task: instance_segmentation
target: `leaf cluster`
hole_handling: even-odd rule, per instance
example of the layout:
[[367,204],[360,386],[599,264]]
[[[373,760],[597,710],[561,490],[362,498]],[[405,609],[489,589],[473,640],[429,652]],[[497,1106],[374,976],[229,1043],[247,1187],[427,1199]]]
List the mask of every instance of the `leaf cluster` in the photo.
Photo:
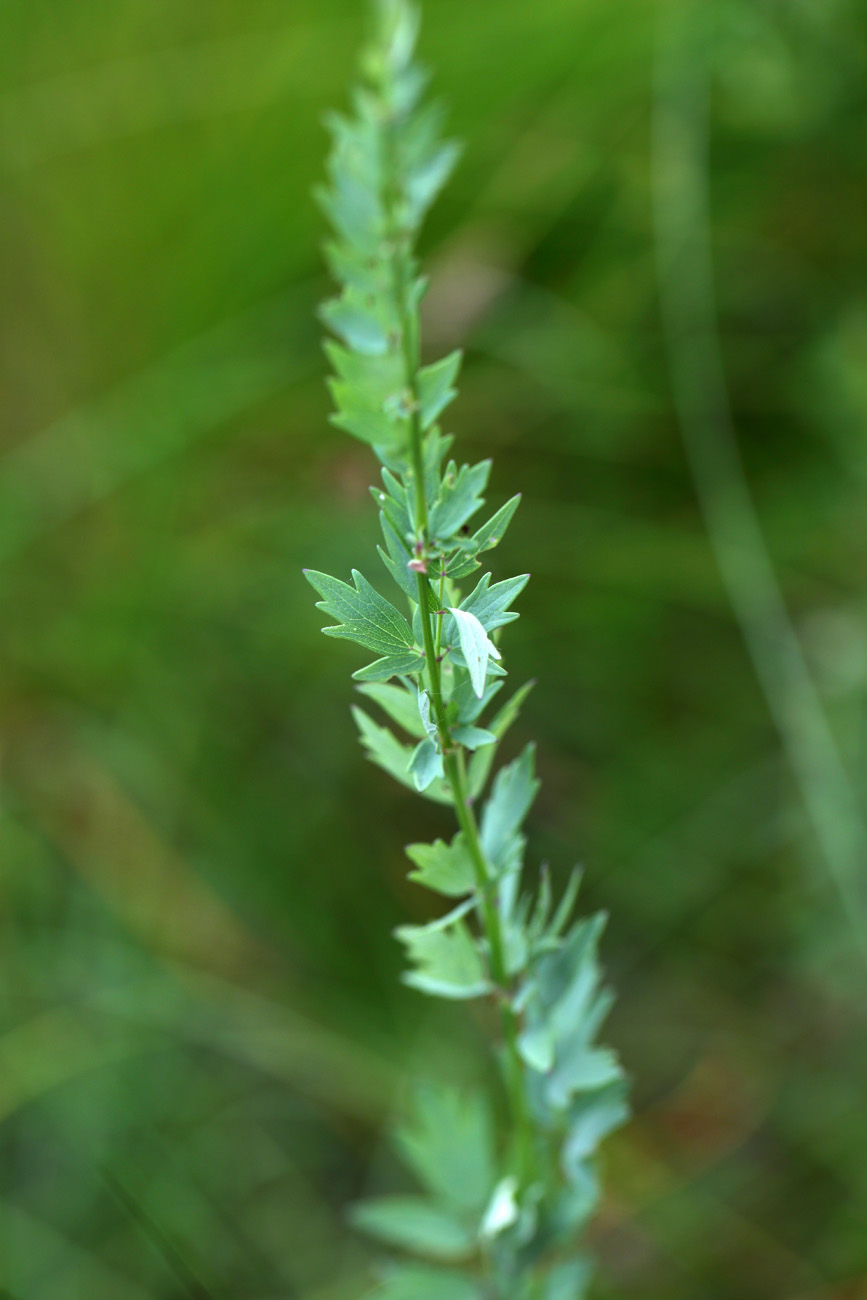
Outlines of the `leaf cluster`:
[[500,697],[507,674],[499,641],[501,629],[519,616],[512,606],[529,579],[526,573],[495,582],[480,558],[499,544],[521,500],[516,494],[480,523],[492,463],[460,464],[448,455],[452,440],[440,420],[455,395],[460,353],[422,365],[419,307],[426,287],[415,262],[414,245],[424,215],[453,167],[459,150],[440,138],[441,111],[424,96],[427,78],[414,59],[418,15],[402,0],[379,4],[377,33],[366,54],[351,116],[331,117],[332,150],[321,200],[334,232],[326,255],[341,292],[323,307],[336,425],[371,445],[381,464],[381,484],[372,488],[383,536],[377,552],[391,586],[388,598],[355,569],[351,584],[311,569],[305,572],[331,622],[325,634],[354,641],[376,657],[353,673],[366,706],[352,709],[368,757],[404,786],[454,810],[459,828],[451,838],[407,846],[412,879],[448,901],[433,921],[397,928],[409,962],[405,981],[423,994],[458,1001],[494,997],[503,1027],[502,1058],[510,1124],[498,1142],[491,1101],[481,1092],[452,1093],[429,1085],[420,1095],[413,1124],[399,1131],[396,1141],[420,1191],[363,1202],[352,1211],[355,1225],[404,1257],[385,1268],[379,1293],[386,1300],[576,1300],[584,1293],[589,1265],[573,1244],[600,1197],[593,1156],[600,1141],[626,1117],[625,1083],[615,1055],[595,1042],[611,998],[601,985],[597,954],[602,918],[572,920],[578,874],[556,906],[545,870],[534,892],[522,888],[526,820],[538,789],[532,745],[491,777],[496,755],[533,683]]

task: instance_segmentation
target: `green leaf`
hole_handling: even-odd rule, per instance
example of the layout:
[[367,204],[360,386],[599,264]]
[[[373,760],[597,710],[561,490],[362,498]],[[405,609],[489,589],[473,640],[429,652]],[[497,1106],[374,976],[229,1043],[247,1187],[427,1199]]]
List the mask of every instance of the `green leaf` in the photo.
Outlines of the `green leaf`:
[[395,608],[378,593],[357,570],[352,570],[354,588],[329,575],[310,570],[304,570],[305,577],[323,598],[316,606],[326,613],[341,620],[340,624],[322,629],[326,635],[352,640],[385,656],[404,653],[413,647],[413,639],[408,624]]
[[355,1228],[388,1244],[438,1259],[459,1261],[472,1253],[474,1246],[474,1234],[457,1218],[422,1197],[408,1196],[388,1196],[359,1202],[350,1209],[350,1221]]
[[470,725],[462,725],[452,729],[452,737],[469,750],[474,751],[497,742],[497,737],[493,732]]
[[587,1293],[592,1274],[591,1266],[587,1260],[579,1259],[560,1264],[553,1268],[545,1280],[542,1300],[583,1300]]
[[413,752],[409,765],[409,770],[416,788],[420,792],[424,791],[438,778],[442,778],[444,774],[443,758],[442,754],[433,740],[424,738],[418,745]]
[[411,844],[406,849],[407,855],[419,870],[410,873],[410,879],[446,896],[459,897],[473,891],[476,886],[476,875],[462,833],[458,833],[449,845],[438,839],[432,844]]
[[409,747],[401,744],[387,728],[379,726],[362,710],[353,706],[351,712],[360,734],[361,740],[370,760],[387,772],[402,785],[412,788],[414,783],[409,773],[412,751]]
[[374,298],[365,297],[352,288],[347,288],[341,296],[325,303],[320,310],[322,321],[354,351],[369,357],[382,357],[389,351],[399,324],[385,296]]
[[461,551],[450,559],[446,567],[446,575],[453,580],[457,581],[473,573],[481,567],[480,562],[471,555],[466,557]]
[[406,182],[406,195],[413,222],[419,222],[449,177],[461,153],[460,147],[452,142],[446,142],[438,147],[423,160],[409,171]]
[[454,710],[454,715],[460,724],[474,724],[488,704],[503,687],[503,681],[491,681],[487,683],[484,696],[480,699],[476,696],[469,679],[465,678],[453,690],[450,703]]
[[511,1175],[502,1179],[495,1188],[480,1225],[480,1236],[492,1239],[514,1225],[520,1219],[520,1209],[517,1198],[518,1180]]
[[515,611],[508,611],[508,607],[526,585],[530,575],[525,574],[490,585],[491,573],[484,575],[472,592],[461,603],[461,609],[474,615],[488,632],[512,621],[519,616]]
[[628,1085],[622,1077],[597,1091],[586,1093],[573,1101],[569,1113],[569,1129],[563,1152],[564,1166],[568,1168],[592,1155],[602,1140],[627,1121],[629,1114],[627,1099]]
[[419,689],[417,693],[417,705],[419,717],[427,737],[438,746],[439,742],[439,735],[436,722],[432,719],[430,698],[425,690]]
[[425,734],[419,714],[416,692],[408,690],[402,686],[374,683],[358,687],[360,693],[373,700],[404,730],[417,739],[423,738]]
[[333,340],[326,340],[324,349],[338,377],[366,407],[380,410],[388,396],[399,390],[404,382],[404,368],[402,356],[398,351],[376,356],[362,355],[343,347]]
[[555,1056],[555,1044],[553,1032],[548,1024],[544,1021],[535,1027],[523,1030],[518,1040],[518,1047],[522,1058],[529,1067],[538,1072],[546,1073],[552,1068]]
[[339,410],[328,417],[330,423],[375,448],[387,448],[395,450],[407,442],[407,429],[383,411],[373,411],[354,400],[350,389],[334,380],[329,380],[329,386],[334,400]]
[[462,360],[462,352],[456,351],[440,361],[419,370],[417,378],[417,388],[422,430],[427,430],[458,393],[454,385]]
[[501,507],[487,522],[478,529],[471,539],[474,549],[479,552],[491,549],[500,542],[521,500],[521,494],[518,493]]
[[413,650],[380,658],[365,667],[355,671],[352,675],[353,679],[360,682],[374,682],[385,681],[393,676],[402,676],[420,671],[424,668],[424,656]]
[[509,850],[515,834],[522,823],[538,791],[539,783],[534,774],[534,746],[528,745],[519,758],[498,773],[491,795],[486,803],[482,817],[481,828],[482,845],[487,858],[502,869],[509,856]]
[[[523,702],[536,684],[532,679],[516,691],[494,717],[489,724],[489,729],[498,741],[502,739],[517,718]],[[468,780],[470,798],[476,798],[484,788],[495,756],[495,750],[487,746],[474,755],[469,765]]]
[[430,514],[430,528],[433,535],[442,540],[450,539],[484,503],[480,494],[485,488],[490,472],[492,461],[486,460],[472,467],[465,465],[458,470],[454,461],[449,463],[441,486],[439,498]]
[[584,1046],[580,1042],[558,1045],[556,1063],[546,1082],[546,1096],[550,1105],[558,1109],[565,1109],[575,1094],[595,1091],[622,1079],[623,1073],[615,1053],[606,1048]]
[[456,1272],[416,1265],[395,1267],[390,1270],[369,1300],[481,1300],[482,1293],[478,1285],[470,1278]]
[[475,943],[462,919],[474,902],[470,899],[445,916],[424,926],[400,926],[394,933],[406,947],[409,959],[417,968],[403,976],[404,982],[429,995],[459,1000],[483,996],[491,990],[491,985]]
[[480,1215],[489,1201],[497,1177],[493,1127],[488,1099],[476,1090],[456,1090],[427,1084],[419,1090],[412,1108],[411,1120],[400,1128],[396,1134],[398,1146],[405,1160],[425,1188],[442,1203],[466,1214]]
[[490,641],[484,628],[474,614],[461,609],[449,608],[456,623],[462,652],[466,662],[474,692],[479,700],[484,696],[489,657],[500,659],[501,655],[496,646]]

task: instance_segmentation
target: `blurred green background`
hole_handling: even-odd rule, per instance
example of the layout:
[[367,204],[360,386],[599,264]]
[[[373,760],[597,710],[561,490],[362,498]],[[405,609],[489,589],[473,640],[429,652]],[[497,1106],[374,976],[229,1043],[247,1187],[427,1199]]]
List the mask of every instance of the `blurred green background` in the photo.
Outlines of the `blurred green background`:
[[[435,1007],[401,986],[393,925],[429,915],[430,897],[406,882],[402,844],[444,831],[444,820],[362,761],[348,713],[354,650],[322,639],[302,563],[343,575],[356,563],[376,579],[371,455],[329,426],[315,304],[328,291],[318,252],[323,224],[309,195],[324,166],[323,110],[343,102],[365,16],[360,0],[6,0],[0,15],[0,184],[3,242],[0,648],[2,848],[0,1035],[0,1295],[7,1300],[350,1300],[363,1292],[371,1255],[343,1226],[344,1205],[363,1191],[398,1183],[381,1133],[418,1072],[468,1079],[484,1069],[486,1023],[471,1010]],[[636,1120],[607,1145],[608,1202],[594,1229],[599,1297],[846,1300],[867,1296],[864,774],[867,770],[867,234],[867,8],[851,0],[428,0],[423,49],[467,154],[427,230],[429,347],[467,346],[464,386],[452,420],[465,457],[494,456],[491,505],[525,492],[497,568],[534,574],[506,643],[513,682],[539,677],[509,749],[537,736],[544,787],[532,820],[531,857],[563,877],[577,859],[588,867],[583,905],[611,910],[604,957],[620,998],[608,1031],[635,1079]]]

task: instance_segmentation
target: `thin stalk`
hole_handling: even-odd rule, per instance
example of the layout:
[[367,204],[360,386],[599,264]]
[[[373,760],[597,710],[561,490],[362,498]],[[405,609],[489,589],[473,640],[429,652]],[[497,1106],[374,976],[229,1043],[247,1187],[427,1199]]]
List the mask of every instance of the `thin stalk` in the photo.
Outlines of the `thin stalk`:
[[[522,1183],[532,1182],[536,1170],[534,1132],[525,1085],[525,1072],[518,1048],[519,1021],[508,999],[510,981],[506,962],[504,938],[495,885],[495,874],[484,854],[476,819],[469,799],[462,748],[452,740],[443,704],[439,656],[442,618],[435,639],[431,623],[429,592],[433,591],[427,574],[416,572],[416,581],[430,697],[443,755],[445,773],[456,814],[473,865],[479,899],[481,922],[488,948],[491,979],[496,986],[505,1051],[506,1085],[514,1124],[518,1165]],[[424,451],[417,378],[420,361],[420,330],[409,306],[408,259],[396,211],[398,197],[392,121],[385,121],[383,129],[383,157],[386,165],[383,197],[387,220],[387,237],[390,253],[392,287],[401,331],[401,347],[404,363],[404,385],[409,398],[409,428],[416,525],[422,558],[431,541],[425,486]]]

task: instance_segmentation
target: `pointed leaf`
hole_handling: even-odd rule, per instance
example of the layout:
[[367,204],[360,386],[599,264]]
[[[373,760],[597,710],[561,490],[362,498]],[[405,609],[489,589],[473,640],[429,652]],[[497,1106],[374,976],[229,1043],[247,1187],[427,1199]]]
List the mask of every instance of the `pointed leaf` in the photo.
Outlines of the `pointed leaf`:
[[478,529],[471,539],[476,551],[483,551],[494,548],[501,540],[521,500],[521,494],[518,493],[496,512],[494,516]]
[[432,534],[444,541],[452,537],[484,503],[480,494],[484,491],[490,472],[492,461],[486,460],[474,466],[464,465],[458,470],[454,462],[450,462],[440,488],[440,495],[430,515],[430,526]]
[[461,603],[461,609],[474,614],[488,632],[517,618],[518,614],[512,611],[508,611],[508,607],[527,584],[530,574],[525,574],[490,585],[491,574],[485,574],[476,587]]
[[362,682],[374,682],[385,681],[393,676],[401,676],[421,671],[424,666],[424,656],[413,650],[380,658],[363,668],[355,671],[352,675],[354,680]]
[[457,626],[461,647],[470,675],[470,679],[476,696],[481,699],[484,694],[489,657],[501,659],[500,652],[487,635],[484,627],[475,615],[464,610],[451,608],[449,612],[453,615]]
[[471,752],[496,743],[497,737],[493,732],[470,725],[463,725],[452,729],[452,737]]
[[524,819],[540,786],[534,775],[534,746],[528,745],[519,758],[498,773],[491,795],[486,803],[482,817],[481,828],[482,845],[488,860],[501,867],[507,859],[511,841]]
[[417,379],[421,426],[423,430],[427,430],[456,395],[454,384],[462,361],[462,352],[455,351],[442,360],[419,371]]
[[388,1244],[435,1258],[458,1261],[472,1253],[474,1246],[474,1234],[457,1218],[422,1197],[404,1196],[387,1196],[359,1202],[350,1209],[350,1221],[355,1228]]

